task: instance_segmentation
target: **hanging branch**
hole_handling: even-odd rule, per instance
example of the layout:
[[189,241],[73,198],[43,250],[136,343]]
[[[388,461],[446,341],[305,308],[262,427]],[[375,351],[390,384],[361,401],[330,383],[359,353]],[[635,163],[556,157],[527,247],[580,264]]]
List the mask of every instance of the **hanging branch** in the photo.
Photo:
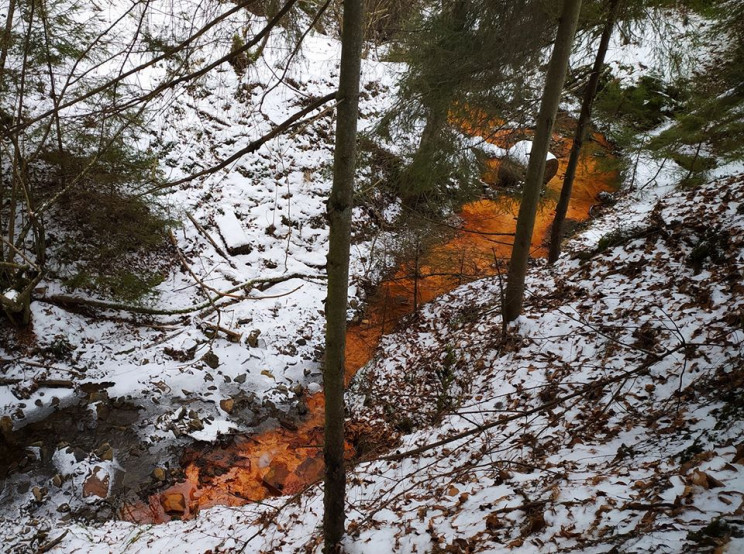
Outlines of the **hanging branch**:
[[148,195],[161,190],[174,187],[204,176],[212,174],[226,167],[239,159],[246,154],[257,151],[262,145],[296,125],[303,125],[308,121],[298,121],[303,117],[336,97],[337,92],[335,91],[317,99],[303,109],[289,117],[266,134],[250,143],[245,147],[230,156],[216,165],[194,174],[175,181],[166,183],[153,187],[142,193],[140,196]]
[[[18,123],[5,129],[3,137],[14,134],[60,111],[71,107],[95,96],[117,85],[126,79],[164,60],[171,58],[227,17],[247,6],[255,0],[246,0],[213,20],[180,44],[164,53],[117,76],[113,79],[102,84],[77,97],[66,102],[61,102],[53,108],[27,120],[22,123]],[[217,67],[234,59],[241,54],[246,52],[262,40],[281,20],[290,10],[298,0],[288,0],[272,19],[246,44],[197,70],[162,83],[149,92],[132,99],[118,107],[119,110],[125,110],[143,102],[147,102],[167,90],[200,77]]]

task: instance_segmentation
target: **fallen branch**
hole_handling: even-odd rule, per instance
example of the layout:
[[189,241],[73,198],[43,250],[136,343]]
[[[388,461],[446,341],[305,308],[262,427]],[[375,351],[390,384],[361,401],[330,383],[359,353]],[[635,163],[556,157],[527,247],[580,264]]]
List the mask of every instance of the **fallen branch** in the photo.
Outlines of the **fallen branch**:
[[622,510],[645,511],[651,511],[663,509],[671,509],[677,507],[674,503],[664,502],[646,504],[638,502],[630,502],[619,508]]
[[232,342],[239,343],[242,338],[242,333],[240,333],[213,323],[204,321],[200,321],[198,324],[209,329],[216,333],[221,332],[226,335],[229,341]]
[[194,225],[197,230],[206,238],[215,249],[217,253],[228,261],[230,265],[234,267],[230,259],[227,255],[217,243],[208,233],[204,227],[194,218],[192,214],[187,212],[186,214],[189,219]]
[[242,290],[248,291],[258,284],[275,284],[295,279],[311,280],[316,279],[326,279],[325,275],[309,275],[296,273],[267,278],[261,278],[250,280],[218,294],[203,303],[183,308],[171,309],[154,308],[78,297],[67,295],[55,295],[38,298],[39,301],[56,305],[66,308],[94,308],[106,310],[125,311],[132,313],[146,315],[160,315],[165,316],[189,314],[217,306],[216,302],[222,298],[229,297],[234,301],[245,299],[250,299],[250,297],[236,297],[230,295]]
[[219,295],[223,294],[221,292],[205,284],[195,273],[188,264],[188,261],[180,249],[172,230],[169,230],[169,237],[183,268],[192,278],[202,290],[207,299],[211,298],[207,290]]
[[66,530],[60,535],[54,539],[40,546],[37,550],[37,554],[42,554],[49,551],[55,547],[65,538],[70,529]]
[[28,360],[8,358],[0,358],[0,366],[11,364],[21,364],[33,367],[36,367],[48,370],[70,373],[76,377],[80,377],[84,376],[84,373],[74,368],[66,368]]
[[[74,382],[70,380],[56,379],[46,379],[34,380],[32,379],[29,381],[35,383],[38,387],[51,388],[74,388],[75,386]],[[9,386],[19,384],[28,381],[27,379],[13,378],[0,378],[0,386]]]

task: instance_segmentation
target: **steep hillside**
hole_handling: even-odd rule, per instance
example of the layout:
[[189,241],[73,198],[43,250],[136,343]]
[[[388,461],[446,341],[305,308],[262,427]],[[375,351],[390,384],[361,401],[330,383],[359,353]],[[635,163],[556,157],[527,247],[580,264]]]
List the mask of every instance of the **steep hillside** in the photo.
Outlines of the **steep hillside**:
[[[536,261],[530,272],[526,313],[506,330],[500,319],[501,281],[496,277],[468,284],[421,308],[384,339],[372,362],[353,380],[348,393],[349,427],[356,451],[348,499],[348,552],[656,551],[743,549],[744,477],[744,175],[741,167],[722,167],[703,187],[677,191],[675,171],[639,148],[631,184],[637,191],[605,212],[567,246],[567,255],[552,269]],[[243,72],[226,63],[186,86],[174,88],[147,114],[148,146],[160,155],[154,172],[178,186],[161,188],[155,198],[173,224],[158,271],[163,281],[138,301],[116,302],[100,290],[71,287],[69,267],[59,266],[35,289],[31,325],[23,331],[0,327],[0,471],[5,478],[0,496],[0,541],[8,552],[319,552],[323,494],[319,487],[245,506],[204,509],[195,519],[154,526],[115,521],[129,507],[183,479],[182,452],[237,440],[246,442],[265,429],[297,430],[321,384],[325,292],[326,216],[335,126],[332,98],[338,75],[339,42],[314,31],[309,30],[298,53],[288,50],[287,29],[276,28],[262,46],[262,54]],[[401,145],[385,144],[394,154],[373,147],[362,158],[354,219],[349,318],[360,319],[368,291],[393,264],[406,216],[371,157],[395,158]],[[370,49],[363,64],[360,128],[369,131],[395,101],[397,64],[380,61]],[[231,48],[235,28],[250,37],[266,20],[238,12],[203,36],[204,53],[218,57]],[[609,63],[620,80],[631,82],[652,62],[647,43],[627,44],[617,36]],[[192,27],[191,15],[231,9],[229,3],[182,0],[178,29]],[[174,68],[151,67],[140,85],[152,87]],[[261,141],[306,107],[289,132]],[[165,11],[147,24],[167,34],[169,16]],[[120,7],[96,15],[100,26],[118,20]],[[290,442],[281,446],[303,454],[308,445]],[[199,510],[192,510],[171,510],[174,520]],[[119,32],[127,38],[136,19]],[[52,267],[59,252],[51,240]],[[189,63],[207,64],[197,55]]]
[[[348,552],[622,551],[647,552],[711,551],[724,546],[732,553],[744,547],[741,513],[744,508],[744,409],[741,402],[744,377],[744,176],[739,173],[694,190],[676,192],[658,201],[648,215],[630,228],[573,244],[575,254],[552,269],[538,264],[529,277],[529,302],[524,316],[504,332],[499,315],[499,279],[484,280],[462,287],[431,304],[385,340],[374,362],[358,377],[349,395],[354,422],[367,428],[375,445],[385,436],[397,445],[390,455],[367,451],[370,461],[357,464],[350,476]],[[69,552],[86,550],[148,552],[179,544],[184,551],[298,552],[312,550],[318,543],[323,498],[316,487],[302,495],[238,510],[217,508],[203,513],[197,521],[172,523],[149,529],[123,524],[109,524],[97,530],[74,525],[61,544]]]

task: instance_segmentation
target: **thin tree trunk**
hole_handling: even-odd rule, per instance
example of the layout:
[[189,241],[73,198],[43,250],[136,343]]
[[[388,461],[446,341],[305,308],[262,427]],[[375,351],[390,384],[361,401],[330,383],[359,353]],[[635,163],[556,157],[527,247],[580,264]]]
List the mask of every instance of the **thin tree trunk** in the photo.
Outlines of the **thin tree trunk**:
[[503,310],[503,316],[506,321],[513,321],[521,314],[524,295],[524,285],[533,231],[552,130],[565,79],[566,72],[581,5],[581,0],[564,0],[555,42],[549,65],[539,113],[537,119],[535,137],[530,155],[523,197],[520,207],[507,281]]
[[12,27],[16,3],[16,0],[10,0],[8,7],[8,11],[6,19],[6,24],[3,35],[2,44],[0,48],[0,84],[2,84],[2,79],[4,72],[8,53],[10,46],[12,35]]
[[417,236],[416,245],[414,275],[413,307],[413,313],[417,315],[418,309],[419,288],[420,268],[420,240]]
[[335,143],[333,184],[328,206],[330,225],[328,263],[328,291],[326,303],[326,355],[324,371],[325,405],[325,439],[324,446],[325,478],[323,531],[324,535],[324,551],[328,553],[339,552],[344,531],[345,513],[344,418],[344,398],[345,341],[351,219],[355,165],[359,86],[363,24],[363,0],[344,0],[341,65],[339,81],[337,122]]
[[[48,7],[45,1],[42,0],[40,4],[41,19],[43,25],[45,49],[51,96],[52,100],[56,104],[58,99],[55,82],[55,77],[51,61],[50,35],[48,19]],[[56,136],[59,159],[58,161],[59,165],[58,173],[61,186],[64,186],[65,174],[65,160],[64,149],[59,112],[55,112],[53,116],[54,124],[56,132]]]
[[593,105],[597,90],[601,71],[619,8],[620,0],[609,0],[609,11],[601,37],[596,57],[584,95],[566,171],[554,219],[552,225],[548,261],[551,265],[556,262],[560,254],[561,244],[563,234],[563,227],[570,199],[580,152],[584,142],[587,128],[590,122]]

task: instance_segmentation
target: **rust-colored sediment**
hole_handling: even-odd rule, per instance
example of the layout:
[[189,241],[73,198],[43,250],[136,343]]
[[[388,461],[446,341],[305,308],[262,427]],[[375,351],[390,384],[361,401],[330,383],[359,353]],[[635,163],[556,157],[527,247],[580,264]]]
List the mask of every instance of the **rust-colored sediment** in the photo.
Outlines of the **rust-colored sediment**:
[[[131,521],[160,523],[171,519],[192,517],[199,509],[217,505],[242,505],[272,496],[297,492],[322,476],[323,394],[319,393],[307,399],[309,413],[297,429],[278,428],[249,437],[240,437],[227,447],[216,447],[206,452],[193,453],[185,471],[187,480],[149,498],[149,505],[127,506],[122,511],[122,517]],[[496,274],[509,258],[519,205],[511,200],[477,200],[464,206],[461,215],[464,225],[449,241],[432,249],[420,260],[419,275],[438,274],[418,280],[418,304],[424,303],[458,286],[464,280]],[[380,287],[369,305],[364,321],[347,329],[346,370],[347,380],[372,357],[382,335],[391,331],[402,317],[412,312],[414,284],[412,266],[408,263]],[[602,168],[601,157],[608,157],[608,146],[601,135],[594,135],[592,140],[586,141],[577,171],[567,218],[583,222],[587,218],[599,192],[613,190],[617,182],[617,172]],[[555,135],[551,151],[559,158],[559,172],[548,184],[545,199],[538,212],[533,239],[533,257],[546,255],[545,238],[553,219],[555,204],[563,179],[571,141]],[[495,133],[490,139],[504,146],[523,136],[515,136],[513,130]],[[497,171],[498,161],[492,161],[484,178]]]

